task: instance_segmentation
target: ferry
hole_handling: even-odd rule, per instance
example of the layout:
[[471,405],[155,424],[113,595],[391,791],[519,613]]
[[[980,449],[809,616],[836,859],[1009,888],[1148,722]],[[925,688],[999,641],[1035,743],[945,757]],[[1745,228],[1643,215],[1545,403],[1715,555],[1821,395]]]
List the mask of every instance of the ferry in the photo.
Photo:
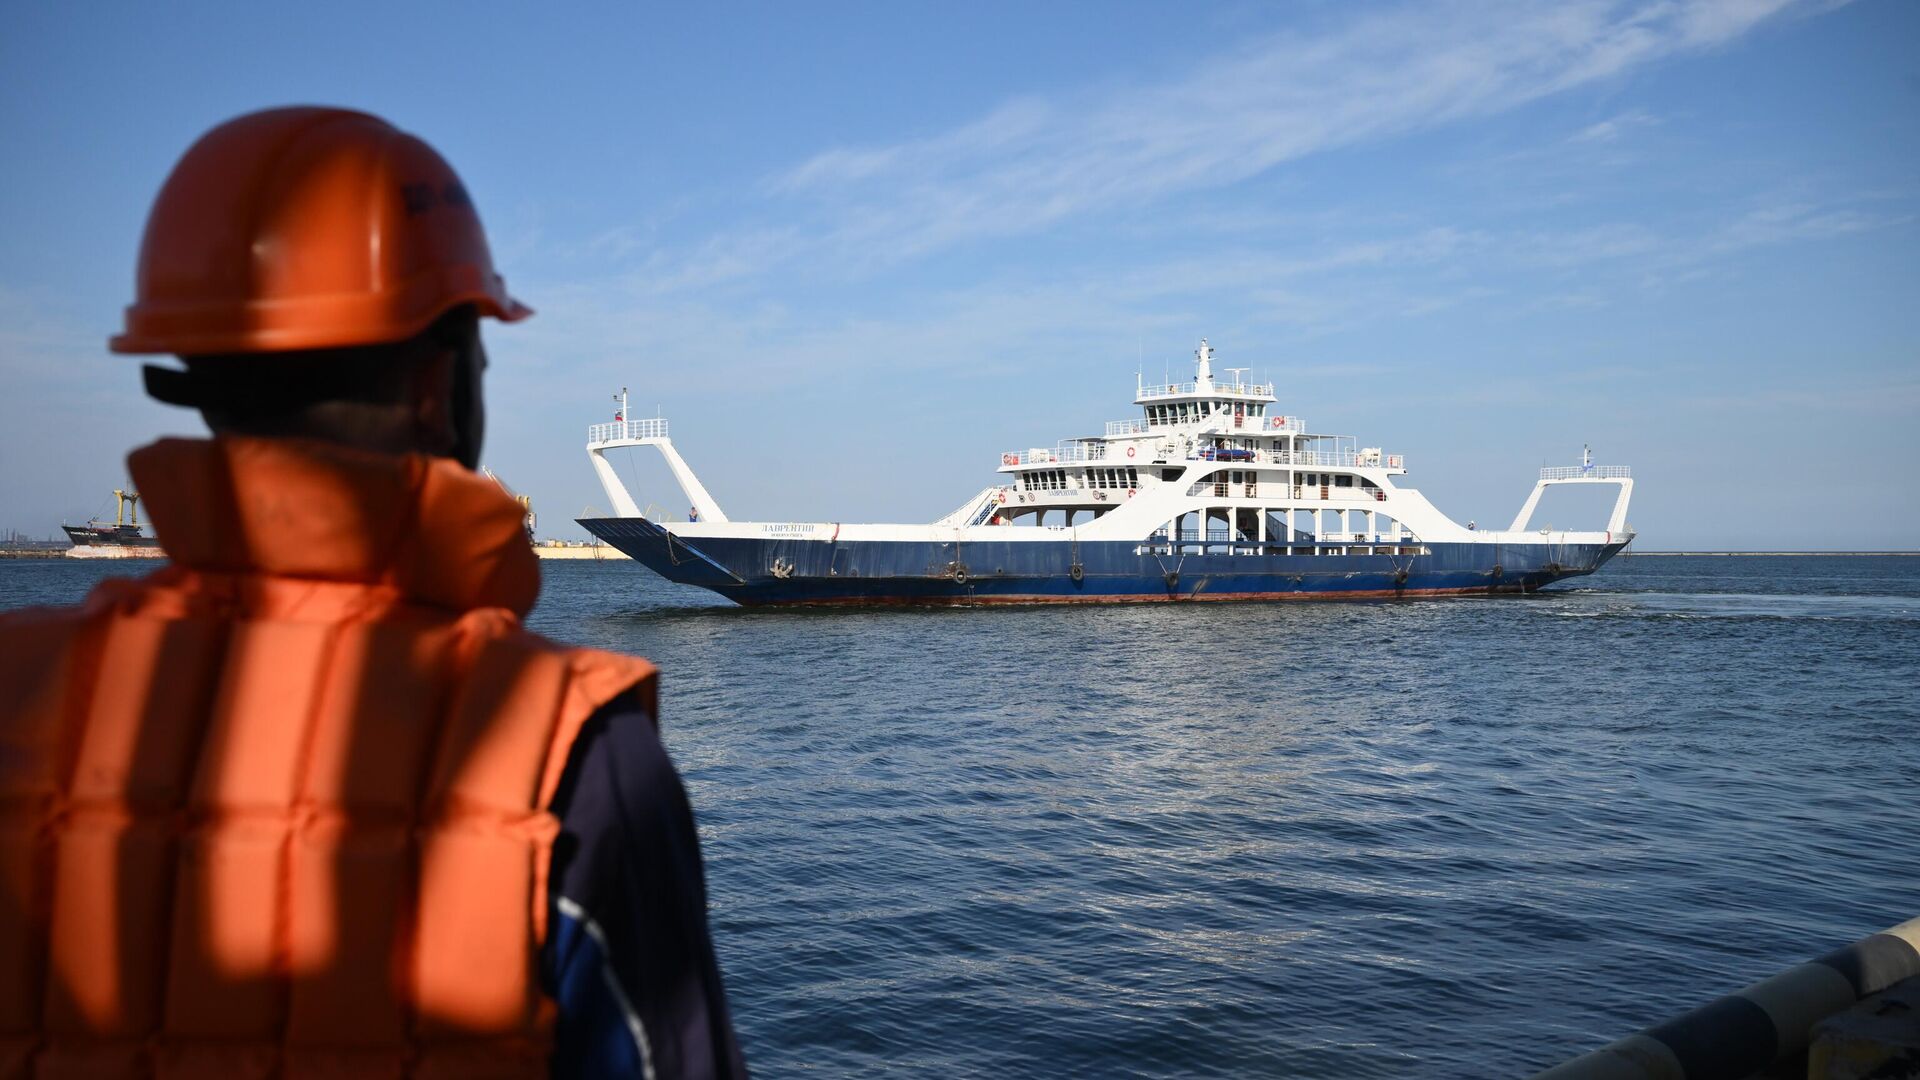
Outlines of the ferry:
[[[631,419],[623,389],[615,422],[589,425],[587,452],[615,515],[577,519],[590,533],[670,581],[704,587],[742,605],[943,605],[1389,598],[1530,593],[1561,579],[1592,573],[1634,539],[1626,515],[1634,482],[1625,466],[1596,466],[1588,449],[1579,465],[1544,469],[1512,524],[1498,531],[1458,524],[1401,481],[1408,473],[1404,456],[1358,445],[1353,436],[1315,433],[1299,415],[1279,413],[1274,385],[1244,381],[1245,368],[1224,368],[1227,378],[1215,378],[1213,349],[1202,339],[1191,382],[1136,386],[1137,417],[1106,423],[1104,434],[1001,453],[995,482],[931,524],[732,521],[672,445],[666,419]],[[644,516],[605,454],[626,447],[649,447],[659,451],[691,508],[685,522]],[[1541,496],[1552,486],[1596,484],[1618,488],[1604,531],[1530,529]]]

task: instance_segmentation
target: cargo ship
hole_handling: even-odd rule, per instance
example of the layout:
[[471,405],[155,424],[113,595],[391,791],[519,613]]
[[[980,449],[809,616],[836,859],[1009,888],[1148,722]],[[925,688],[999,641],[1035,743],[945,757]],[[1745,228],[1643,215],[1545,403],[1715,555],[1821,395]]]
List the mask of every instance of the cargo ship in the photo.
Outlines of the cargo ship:
[[69,557],[88,558],[159,558],[165,555],[157,539],[147,534],[138,519],[138,493],[115,489],[116,511],[113,524],[92,518],[84,525],[61,525],[73,545],[66,553]]
[[[1390,598],[1529,593],[1563,579],[1593,573],[1635,536],[1626,518],[1633,482],[1627,466],[1596,466],[1588,449],[1578,465],[1544,469],[1510,527],[1492,530],[1455,522],[1402,480],[1408,472],[1404,456],[1358,445],[1354,436],[1317,433],[1298,415],[1279,413],[1274,384],[1244,381],[1245,368],[1225,368],[1228,378],[1215,378],[1213,349],[1201,340],[1192,381],[1150,385],[1136,377],[1136,417],[1106,423],[1104,434],[1000,453],[997,481],[932,523],[736,522],[728,517],[673,446],[666,419],[630,419],[623,390],[615,422],[589,425],[587,452],[615,515],[577,519],[588,531],[670,581],[703,587],[742,605],[942,605]],[[605,454],[627,446],[658,450],[691,508],[684,522],[643,515]],[[1575,531],[1529,528],[1544,491],[1559,485],[1611,485],[1617,489],[1605,530]]]

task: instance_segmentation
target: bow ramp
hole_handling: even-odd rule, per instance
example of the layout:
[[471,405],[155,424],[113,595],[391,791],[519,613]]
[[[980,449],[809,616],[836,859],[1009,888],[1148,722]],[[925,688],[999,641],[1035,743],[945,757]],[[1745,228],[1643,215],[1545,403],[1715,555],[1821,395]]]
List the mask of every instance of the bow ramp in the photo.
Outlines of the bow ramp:
[[637,560],[668,580],[715,589],[723,589],[746,584],[743,580],[697,548],[659,524],[641,516],[607,519],[579,519],[580,523],[601,539]]
[[1508,531],[1514,533],[1525,533],[1544,493],[1549,487],[1567,485],[1614,485],[1618,492],[1607,523],[1607,540],[1610,544],[1614,537],[1632,535],[1627,520],[1627,513],[1633,490],[1633,482],[1630,468],[1623,466],[1596,466],[1593,462],[1591,446],[1583,448],[1582,464],[1576,467],[1542,468],[1539,479]]
[[608,449],[649,446],[659,451],[692,507],[692,515],[700,520],[723,523],[729,520],[671,443],[666,419],[632,420],[626,391],[615,397],[621,405],[614,422],[590,425],[587,450],[601,484],[619,518],[639,518],[641,511],[604,455]]

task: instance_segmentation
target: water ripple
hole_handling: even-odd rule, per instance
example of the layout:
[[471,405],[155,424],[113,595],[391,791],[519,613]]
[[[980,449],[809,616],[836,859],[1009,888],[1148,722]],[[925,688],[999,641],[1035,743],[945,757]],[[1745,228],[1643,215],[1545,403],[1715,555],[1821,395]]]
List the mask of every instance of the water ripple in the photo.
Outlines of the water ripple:
[[[685,777],[702,825],[717,943],[747,1055],[763,1076],[1462,1077],[1524,1073],[1635,1030],[1920,911],[1920,833],[1910,828],[1913,782],[1920,769],[1920,559],[1637,558],[1619,561],[1575,588],[1512,601],[1129,607],[1065,610],[748,612],[658,582],[631,565],[550,564],[535,627],[567,640],[650,655],[663,669],[664,735]],[[0,567],[0,606],[71,600],[100,569]]]

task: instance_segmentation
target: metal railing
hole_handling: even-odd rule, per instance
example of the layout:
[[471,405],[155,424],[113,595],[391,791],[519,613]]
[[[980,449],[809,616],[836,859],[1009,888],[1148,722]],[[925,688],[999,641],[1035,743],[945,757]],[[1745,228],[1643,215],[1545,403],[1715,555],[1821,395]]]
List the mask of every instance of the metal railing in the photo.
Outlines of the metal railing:
[[[1272,398],[1273,384],[1226,383],[1215,381],[1204,393],[1235,396]],[[1142,387],[1137,396],[1142,400],[1153,398],[1198,394],[1203,392],[1197,382]]]
[[1086,462],[1107,460],[1107,445],[1099,442],[1077,442],[1062,445],[1051,449],[1038,448],[1022,451],[1009,451],[1002,454],[1002,466]]
[[1190,497],[1265,499],[1290,499],[1296,501],[1339,502],[1386,502],[1389,498],[1387,489],[1375,487],[1324,485],[1285,485],[1273,480],[1249,480],[1235,481],[1217,476],[1194,481],[1189,486],[1185,494]]
[[[1383,467],[1391,469],[1404,469],[1403,455],[1370,454],[1350,452],[1283,451],[1250,451],[1251,457],[1238,457],[1241,447],[1227,448],[1236,452],[1236,456],[1228,457],[1211,447],[1197,447],[1183,456],[1185,460],[1275,464],[1310,467]],[[1002,466],[1079,463],[1109,460],[1114,456],[1106,443],[1096,440],[1082,440],[1047,449],[1038,448],[1003,452],[1001,458]],[[1113,422],[1108,425],[1110,435],[1117,424],[1127,422]],[[1595,470],[1596,474],[1613,475],[1607,470]],[[661,435],[665,434],[664,421],[660,421]],[[620,425],[600,425],[600,427],[616,427]]]
[[668,438],[668,422],[664,419],[646,419],[642,420],[622,421],[590,425],[588,429],[588,443],[602,443],[627,439]]
[[1245,460],[1251,463],[1259,463],[1317,467],[1384,467],[1392,469],[1404,469],[1403,455],[1380,455],[1340,452],[1290,451],[1274,451],[1256,452],[1253,459],[1234,459],[1219,456],[1217,450],[1214,458],[1203,457],[1204,446],[1187,454],[1185,459],[1190,461],[1211,460],[1226,462]]
[[1184,426],[1203,425],[1211,428],[1268,434],[1300,434],[1307,430],[1302,418],[1293,416],[1245,417],[1243,423],[1235,426],[1231,413],[1215,413],[1207,416],[1192,416],[1182,420],[1172,420],[1156,423],[1143,419],[1107,421],[1104,432],[1108,438],[1148,433],[1154,428],[1176,428]]
[[1286,452],[1274,452],[1271,456],[1277,463],[1308,466],[1349,467],[1383,467],[1397,469],[1404,468],[1404,459],[1402,455],[1369,454],[1352,452],[1322,452],[1308,451]]
[[1555,480],[1588,478],[1593,479],[1631,479],[1631,474],[1629,466],[1574,466],[1541,468],[1540,473],[1540,480]]
[[1263,555],[1267,556],[1366,555],[1414,556],[1431,554],[1430,549],[1410,537],[1397,541],[1353,541],[1322,538],[1317,542],[1312,538],[1263,542],[1224,539],[1210,533],[1206,539],[1193,535],[1183,535],[1178,541],[1170,541],[1164,532],[1157,532],[1135,548],[1135,555]]

